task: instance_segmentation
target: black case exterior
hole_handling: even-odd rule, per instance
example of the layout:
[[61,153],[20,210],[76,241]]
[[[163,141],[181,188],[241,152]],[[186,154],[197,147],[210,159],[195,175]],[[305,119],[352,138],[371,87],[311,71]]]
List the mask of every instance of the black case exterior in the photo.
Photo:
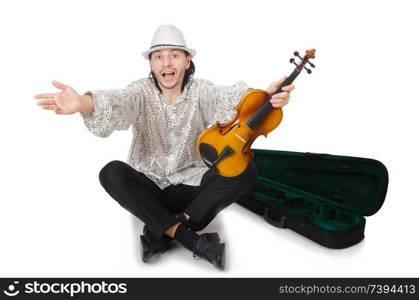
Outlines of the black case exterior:
[[[364,217],[376,213],[382,205],[386,195],[388,183],[388,173],[386,168],[380,161],[364,158],[324,154],[251,149],[255,155],[253,160],[258,167],[259,174],[255,186],[239,199],[237,203],[263,217],[270,224],[279,228],[288,228],[312,240],[317,243],[330,248],[345,248],[358,243],[364,238],[364,231],[366,222]],[[345,226],[340,226],[342,222],[346,222]]]

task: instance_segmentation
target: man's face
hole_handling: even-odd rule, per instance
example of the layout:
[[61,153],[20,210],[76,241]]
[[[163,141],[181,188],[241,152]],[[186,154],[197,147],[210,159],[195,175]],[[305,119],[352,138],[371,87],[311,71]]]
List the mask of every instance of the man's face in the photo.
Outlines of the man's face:
[[159,84],[162,89],[173,89],[177,87],[180,88],[184,77],[185,71],[190,65],[191,57],[186,55],[182,50],[172,49],[162,49],[152,53],[150,59],[150,63],[151,69],[155,75]]

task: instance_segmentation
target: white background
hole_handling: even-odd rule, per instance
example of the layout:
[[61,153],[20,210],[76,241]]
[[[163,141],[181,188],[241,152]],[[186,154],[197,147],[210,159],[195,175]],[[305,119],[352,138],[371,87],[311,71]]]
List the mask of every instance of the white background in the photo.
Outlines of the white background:
[[[0,5],[0,39],[1,129],[0,276],[128,276],[132,277],[273,276],[301,277],[306,276],[418,276],[418,228],[419,193],[417,189],[419,177],[417,134],[418,93],[417,88],[418,68],[417,7],[412,1],[159,1],[2,1]],[[50,83],[55,79],[70,85],[80,93],[90,89],[123,88],[132,81],[147,76],[150,67],[140,54],[148,48],[157,25],[169,23],[183,29],[189,46],[196,49],[196,77],[209,79],[218,84],[231,84],[242,79],[254,88],[266,88],[269,83],[290,73],[293,68],[288,61],[294,50],[317,49],[316,67],[312,75],[303,74],[296,80],[291,102],[284,110],[284,119],[280,127],[266,138],[260,136],[253,148],[325,153],[373,158],[382,161],[389,169],[390,183],[386,200],[381,210],[367,219],[365,241],[345,250],[331,250],[318,245],[289,230],[276,229],[240,206],[234,205],[222,212],[209,227],[208,231],[218,230],[227,244],[227,271],[220,272],[204,261],[194,261],[190,252],[179,247],[148,264],[141,263],[139,239],[142,224],[116,203],[102,188],[97,174],[107,162],[117,159],[125,161],[131,141],[131,130],[115,132],[105,140],[94,136],[85,128],[80,115],[60,116],[35,105],[34,94],[57,91]]]

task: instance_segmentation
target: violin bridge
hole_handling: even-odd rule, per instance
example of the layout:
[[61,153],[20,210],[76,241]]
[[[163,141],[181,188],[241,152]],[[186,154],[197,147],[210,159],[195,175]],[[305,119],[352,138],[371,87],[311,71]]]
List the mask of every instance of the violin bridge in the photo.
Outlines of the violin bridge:
[[244,138],[239,135],[240,134],[235,133],[234,135],[240,140],[244,143],[246,144],[247,142]]

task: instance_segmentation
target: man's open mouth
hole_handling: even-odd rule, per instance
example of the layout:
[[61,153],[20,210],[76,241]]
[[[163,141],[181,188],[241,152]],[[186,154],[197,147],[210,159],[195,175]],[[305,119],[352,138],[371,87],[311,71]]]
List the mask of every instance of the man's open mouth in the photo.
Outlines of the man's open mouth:
[[170,78],[175,75],[175,72],[163,72],[162,75],[164,78]]

